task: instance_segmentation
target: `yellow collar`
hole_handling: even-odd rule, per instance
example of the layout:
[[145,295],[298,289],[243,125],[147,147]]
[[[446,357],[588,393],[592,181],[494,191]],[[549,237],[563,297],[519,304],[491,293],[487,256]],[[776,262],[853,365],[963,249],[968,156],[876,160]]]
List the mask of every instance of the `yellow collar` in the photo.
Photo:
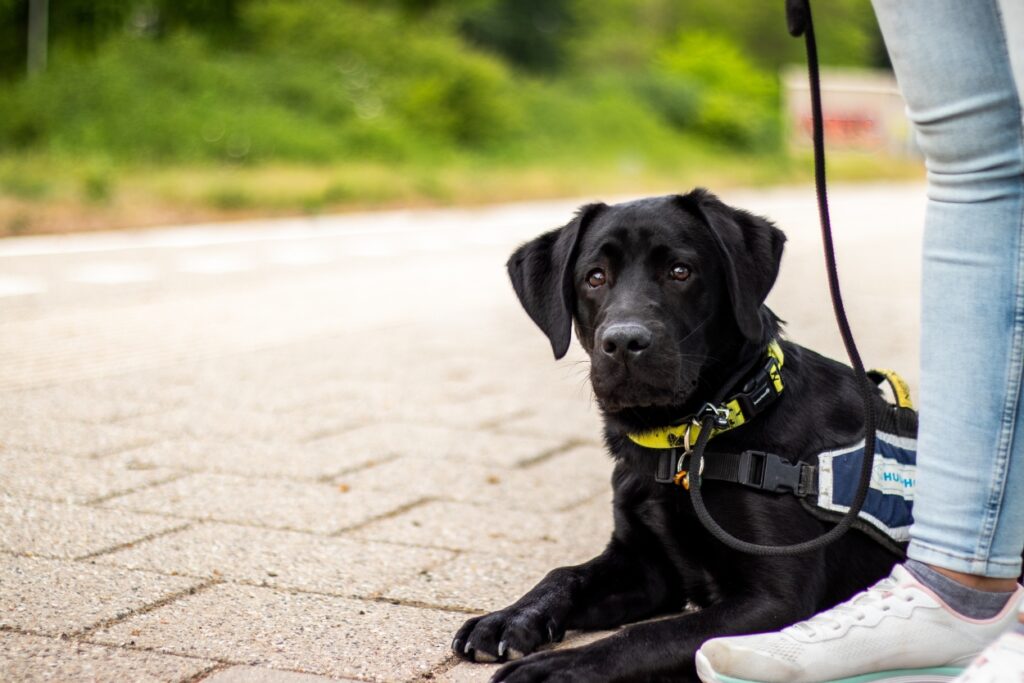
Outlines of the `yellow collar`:
[[708,403],[697,413],[685,418],[674,425],[637,433],[628,433],[627,437],[639,446],[654,449],[664,449],[683,448],[687,453],[696,442],[701,430],[700,422],[710,413],[716,417],[710,438],[744,424],[761,412],[783,392],[781,370],[784,360],[783,352],[777,341],[773,340],[767,347],[767,363],[743,384],[743,389],[753,387],[747,391],[742,390],[717,405]]

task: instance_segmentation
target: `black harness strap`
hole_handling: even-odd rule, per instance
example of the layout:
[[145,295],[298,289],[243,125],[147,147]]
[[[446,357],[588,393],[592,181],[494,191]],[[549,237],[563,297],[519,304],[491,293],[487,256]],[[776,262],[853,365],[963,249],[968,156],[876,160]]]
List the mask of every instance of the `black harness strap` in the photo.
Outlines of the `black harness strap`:
[[[771,493],[790,493],[799,497],[816,496],[818,492],[817,468],[812,464],[804,462],[792,462],[778,455],[762,451],[748,450],[740,453],[726,452],[705,453],[700,476],[701,481],[708,480],[728,482]],[[680,449],[672,449],[659,452],[656,480],[662,483],[674,483],[679,472],[688,476],[691,456]],[[688,486],[688,479],[684,479],[684,486]]]

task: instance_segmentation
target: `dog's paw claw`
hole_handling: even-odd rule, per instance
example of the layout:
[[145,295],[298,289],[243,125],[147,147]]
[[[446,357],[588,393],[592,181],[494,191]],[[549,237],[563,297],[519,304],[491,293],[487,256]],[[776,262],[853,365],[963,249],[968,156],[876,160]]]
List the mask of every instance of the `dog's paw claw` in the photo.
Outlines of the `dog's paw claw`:
[[507,648],[507,643],[504,639],[498,643],[498,658],[502,657],[505,653]]

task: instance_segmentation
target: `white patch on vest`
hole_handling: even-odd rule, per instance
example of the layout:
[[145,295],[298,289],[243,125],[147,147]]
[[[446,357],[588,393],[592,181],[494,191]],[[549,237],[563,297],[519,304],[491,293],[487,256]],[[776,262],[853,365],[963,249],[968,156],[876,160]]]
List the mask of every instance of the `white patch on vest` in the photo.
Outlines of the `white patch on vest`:
[[[884,457],[876,452],[873,463],[870,487],[884,494],[895,495],[909,501],[913,501],[916,478],[915,466],[903,464],[894,459]],[[821,508],[841,513],[849,511],[849,505],[834,503],[835,474],[832,466],[835,459],[864,449],[864,440],[847,447],[822,453],[818,456],[819,470],[819,491],[817,505]],[[859,516],[898,542],[909,542],[909,526],[891,527],[867,511],[862,510]],[[877,432],[876,439],[901,449],[916,452],[916,439]]]

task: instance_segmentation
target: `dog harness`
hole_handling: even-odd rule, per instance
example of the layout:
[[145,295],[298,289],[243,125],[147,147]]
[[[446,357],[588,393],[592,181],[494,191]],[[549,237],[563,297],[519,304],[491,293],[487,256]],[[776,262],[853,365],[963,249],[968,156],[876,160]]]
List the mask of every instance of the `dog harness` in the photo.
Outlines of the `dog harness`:
[[[728,482],[770,493],[795,495],[810,514],[827,521],[838,521],[849,508],[855,496],[864,456],[864,443],[862,439],[856,443],[834,448],[797,461],[769,452],[749,450],[740,453],[707,451],[704,455],[701,479]],[[915,482],[917,415],[912,406],[908,386],[898,374],[890,370],[872,370],[868,374],[876,383],[887,382],[896,401],[879,411],[875,451],[870,488],[855,526],[898,555],[903,555],[909,538]],[[740,390],[718,405],[707,404],[697,413],[671,426],[626,436],[640,446],[659,451],[655,476],[657,482],[689,488],[689,457],[700,430],[699,423],[710,414],[716,417],[711,437],[740,426],[762,412],[780,395],[784,388],[781,372],[784,356],[778,344],[774,342],[767,348],[765,364],[749,377]]]

